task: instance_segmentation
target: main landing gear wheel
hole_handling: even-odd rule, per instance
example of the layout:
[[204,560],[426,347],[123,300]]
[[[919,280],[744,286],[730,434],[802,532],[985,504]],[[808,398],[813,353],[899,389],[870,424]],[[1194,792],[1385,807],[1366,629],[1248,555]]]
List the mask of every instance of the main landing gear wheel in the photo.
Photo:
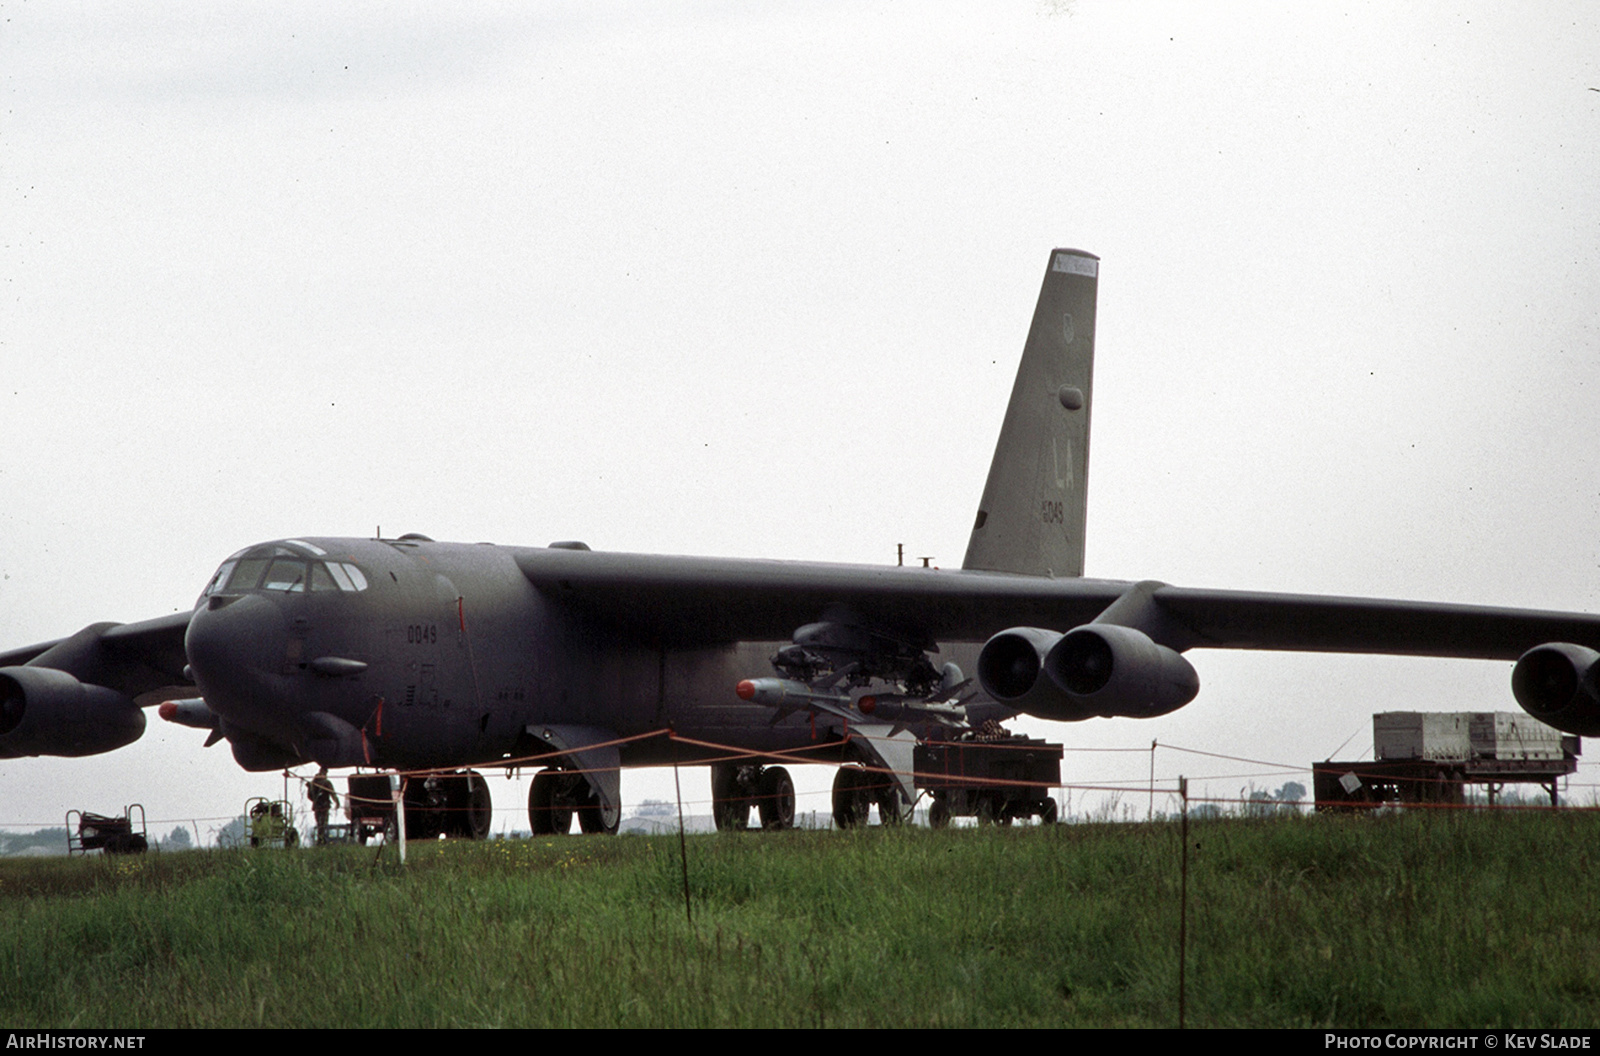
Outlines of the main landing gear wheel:
[[615,807],[607,808],[602,804],[597,793],[590,788],[585,802],[577,808],[577,815],[581,832],[588,834],[601,834],[614,835],[618,830],[620,822],[620,810]]
[[535,775],[529,792],[529,815],[531,830],[534,835],[556,835],[569,833],[575,808],[579,805],[573,786],[574,782],[583,783],[583,778],[555,769],[545,769]]
[[872,799],[868,786],[872,778],[862,768],[854,766],[840,766],[836,772],[832,788],[833,821],[836,827],[843,829],[862,827],[867,823]]
[[873,775],[875,779],[880,779],[884,782],[875,791],[874,801],[879,808],[880,824],[886,826],[897,826],[904,822],[906,815],[905,799],[899,783],[894,775]]
[[718,763],[711,766],[711,777],[714,821],[717,831],[742,831],[748,827],[751,802],[743,786],[747,783],[741,781],[740,765]]
[[763,830],[790,829],[794,826],[795,806],[795,794],[793,781],[786,768],[779,766],[764,768],[759,780],[758,812]]
[[474,840],[482,840],[488,837],[492,824],[492,800],[488,783],[482,775],[470,770],[466,776],[466,800],[461,835]]

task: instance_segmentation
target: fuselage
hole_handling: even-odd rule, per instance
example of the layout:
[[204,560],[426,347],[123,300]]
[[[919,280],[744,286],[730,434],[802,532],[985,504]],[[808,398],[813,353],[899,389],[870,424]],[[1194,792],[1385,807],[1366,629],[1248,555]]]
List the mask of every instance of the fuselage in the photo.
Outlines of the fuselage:
[[751,752],[815,751],[817,758],[837,758],[839,738],[799,714],[774,723],[770,709],[739,700],[732,690],[740,680],[770,672],[769,659],[782,642],[732,642],[693,646],[653,642],[612,622],[599,620],[536,589],[517,567],[519,548],[485,544],[452,544],[411,537],[394,540],[311,539],[279,541],[249,548],[226,560],[198,602],[184,642],[193,678],[243,766],[267,770],[313,759],[333,765],[432,767],[491,764],[538,753],[537,728],[542,724],[598,726],[632,740],[621,749],[624,766],[696,760],[720,754],[690,742],[734,746]]

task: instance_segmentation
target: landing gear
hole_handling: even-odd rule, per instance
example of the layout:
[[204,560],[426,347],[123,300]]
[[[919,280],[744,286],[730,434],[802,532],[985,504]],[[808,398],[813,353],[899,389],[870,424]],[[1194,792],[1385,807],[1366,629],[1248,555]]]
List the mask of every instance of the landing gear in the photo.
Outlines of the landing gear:
[[569,833],[574,812],[581,805],[586,805],[587,786],[582,776],[555,769],[545,769],[534,775],[529,794],[529,815],[531,831],[535,835],[560,835]]
[[748,827],[749,811],[752,804],[749,792],[752,781],[748,771],[758,768],[729,764],[713,764],[711,770],[714,823],[718,831],[742,831]]
[[614,835],[618,830],[620,822],[620,811],[617,807],[606,808],[597,793],[587,786],[585,781],[586,800],[577,809],[577,815],[581,832],[588,834],[599,834]]
[[620,823],[620,809],[615,806],[607,808],[583,774],[550,767],[535,774],[529,790],[529,819],[533,835],[564,835],[570,833],[574,815],[578,820],[580,831],[586,834],[616,834]]
[[480,774],[470,771],[467,776],[466,805],[461,817],[460,835],[476,840],[487,839],[492,825],[492,800],[487,780]]
[[787,770],[782,767],[764,768],[759,782],[758,813],[763,829],[788,829],[794,827],[795,799],[794,784]]
[[886,826],[897,826],[903,823],[906,817],[905,798],[898,781],[891,775],[873,775],[877,787],[874,791],[874,801],[878,807],[880,824]]
[[836,771],[832,792],[833,820],[837,828],[852,828],[867,825],[870,818],[870,809],[874,804],[878,807],[880,824],[886,826],[903,824],[907,815],[906,800],[898,780],[891,774],[868,770],[857,766],[842,766]]
[[793,781],[785,768],[754,765],[718,763],[712,765],[713,817],[718,831],[740,831],[748,828],[751,807],[756,809],[763,829],[788,829],[794,826],[795,800]]
[[832,788],[832,800],[833,818],[835,826],[842,829],[861,827],[867,824],[872,798],[872,790],[868,787],[872,780],[865,770],[854,766],[840,766],[836,772]]

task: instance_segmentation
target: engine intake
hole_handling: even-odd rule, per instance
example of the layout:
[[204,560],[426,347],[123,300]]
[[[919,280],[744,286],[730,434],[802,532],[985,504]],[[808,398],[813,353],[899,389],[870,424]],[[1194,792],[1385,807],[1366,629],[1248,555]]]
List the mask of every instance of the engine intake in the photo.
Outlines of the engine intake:
[[1533,717],[1564,732],[1585,736],[1600,736],[1600,653],[1586,647],[1568,643],[1550,643],[1530,649],[1517,662],[1512,673],[1512,689],[1517,702]]
[[81,682],[68,673],[50,667],[0,667],[0,756],[13,757],[45,755],[75,757],[111,751],[137,740],[145,730],[145,715],[132,699],[114,690]]
[[1168,713],[1192,701],[1200,689],[1196,671],[1178,652],[1157,643],[1141,631],[1116,624],[1089,624],[1063,634],[1036,628],[1013,628],[991,637],[979,655],[978,677],[985,690],[997,700],[1028,714],[1059,721],[1076,721],[1093,717],[1152,717]]

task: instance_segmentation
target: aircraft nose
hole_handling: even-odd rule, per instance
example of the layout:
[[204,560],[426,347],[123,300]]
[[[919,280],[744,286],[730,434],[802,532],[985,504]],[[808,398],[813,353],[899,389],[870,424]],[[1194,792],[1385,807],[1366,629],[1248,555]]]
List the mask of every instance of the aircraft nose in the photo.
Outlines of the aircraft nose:
[[190,621],[185,640],[185,649],[192,675],[209,706],[218,713],[231,717],[270,708],[273,697],[271,689],[285,663],[288,633],[286,616],[273,601],[258,595],[229,596],[214,594]]

